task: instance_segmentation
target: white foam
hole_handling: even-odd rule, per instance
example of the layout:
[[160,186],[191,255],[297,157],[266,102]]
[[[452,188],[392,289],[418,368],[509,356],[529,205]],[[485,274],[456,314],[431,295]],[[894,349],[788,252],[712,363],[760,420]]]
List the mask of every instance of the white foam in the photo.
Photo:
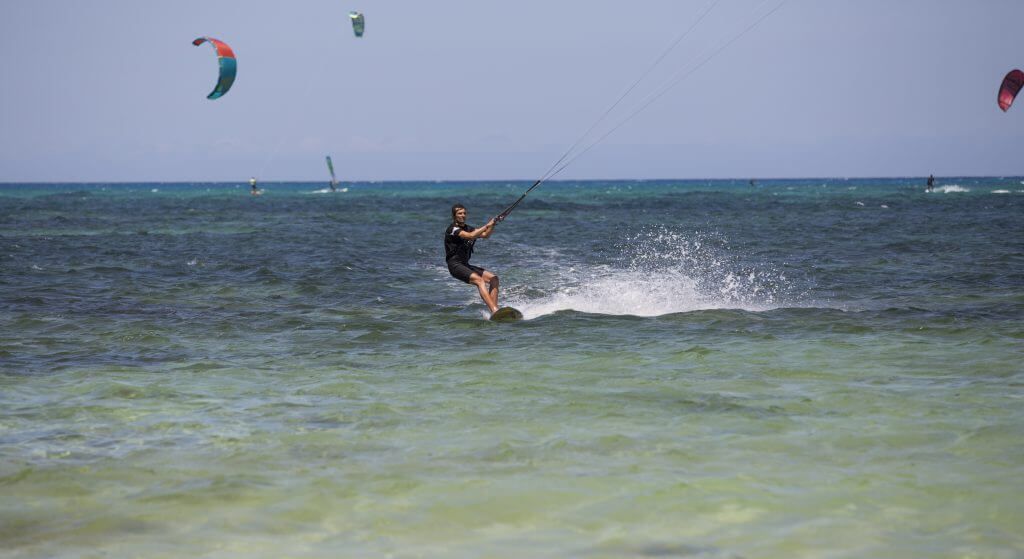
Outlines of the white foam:
[[1010,192],[1009,190],[1001,189],[997,190],[993,190],[992,193],[995,194],[1009,194]]
[[959,185],[945,185],[939,187],[935,189],[936,192],[947,193],[961,193],[970,192],[970,189],[963,187]]
[[664,231],[643,233],[623,245],[622,263],[585,268],[560,266],[560,270],[549,275],[557,284],[550,287],[549,294],[539,297],[513,293],[503,298],[502,303],[516,307],[529,319],[565,310],[599,314],[649,317],[700,310],[723,309],[739,309],[751,311],[765,311],[783,306],[781,294],[789,287],[787,279],[769,265],[741,265],[720,239],[698,234],[685,235]]

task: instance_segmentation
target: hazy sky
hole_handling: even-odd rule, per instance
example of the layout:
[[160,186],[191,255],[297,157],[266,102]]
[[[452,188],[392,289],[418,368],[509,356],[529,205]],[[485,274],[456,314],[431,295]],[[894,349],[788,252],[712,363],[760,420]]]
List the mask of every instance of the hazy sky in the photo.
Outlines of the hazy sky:
[[[959,175],[1024,175],[1024,101],[1004,114],[996,105],[997,87],[1008,70],[1024,66],[1024,2],[1017,0],[789,0],[747,34],[740,34],[780,0],[515,0],[173,0],[2,0],[0,8],[0,181],[218,181],[327,179],[323,156],[331,153],[341,180],[534,179],[542,175],[713,3],[713,9],[580,146],[588,146],[680,75],[678,84],[574,162],[557,178],[670,178]],[[231,91],[220,100],[205,99],[216,81],[216,57],[210,45],[192,46],[190,41],[205,34],[230,43],[238,59],[238,77]],[[366,14],[366,36],[354,38],[347,13],[354,9]],[[694,72],[686,72],[736,38]]]

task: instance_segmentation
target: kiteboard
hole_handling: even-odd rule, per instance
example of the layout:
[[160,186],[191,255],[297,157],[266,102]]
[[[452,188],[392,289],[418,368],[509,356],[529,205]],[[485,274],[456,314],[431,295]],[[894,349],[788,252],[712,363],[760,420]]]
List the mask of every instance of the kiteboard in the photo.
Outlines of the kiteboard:
[[506,322],[520,320],[523,318],[523,314],[517,309],[510,307],[501,307],[491,315],[490,320],[498,322]]

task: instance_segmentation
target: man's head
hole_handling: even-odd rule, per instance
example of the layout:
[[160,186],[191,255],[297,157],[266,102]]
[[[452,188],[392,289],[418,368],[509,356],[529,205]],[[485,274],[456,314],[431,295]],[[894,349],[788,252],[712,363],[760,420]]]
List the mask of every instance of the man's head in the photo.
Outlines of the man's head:
[[461,203],[457,203],[452,206],[451,210],[453,221],[457,223],[465,223],[466,209]]

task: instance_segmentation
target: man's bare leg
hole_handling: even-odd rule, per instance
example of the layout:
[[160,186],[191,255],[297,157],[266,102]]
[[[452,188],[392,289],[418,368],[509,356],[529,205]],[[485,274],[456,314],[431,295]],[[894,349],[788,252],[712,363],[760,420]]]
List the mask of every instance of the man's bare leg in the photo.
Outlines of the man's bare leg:
[[488,292],[496,308],[500,307],[498,300],[499,288],[499,278],[491,272],[485,271],[483,278],[485,282],[489,283],[489,288]]
[[470,282],[477,286],[481,297],[484,302],[488,307],[492,315],[498,308],[495,298],[491,296],[491,294],[487,287],[487,283],[480,275],[473,273],[470,277]]

